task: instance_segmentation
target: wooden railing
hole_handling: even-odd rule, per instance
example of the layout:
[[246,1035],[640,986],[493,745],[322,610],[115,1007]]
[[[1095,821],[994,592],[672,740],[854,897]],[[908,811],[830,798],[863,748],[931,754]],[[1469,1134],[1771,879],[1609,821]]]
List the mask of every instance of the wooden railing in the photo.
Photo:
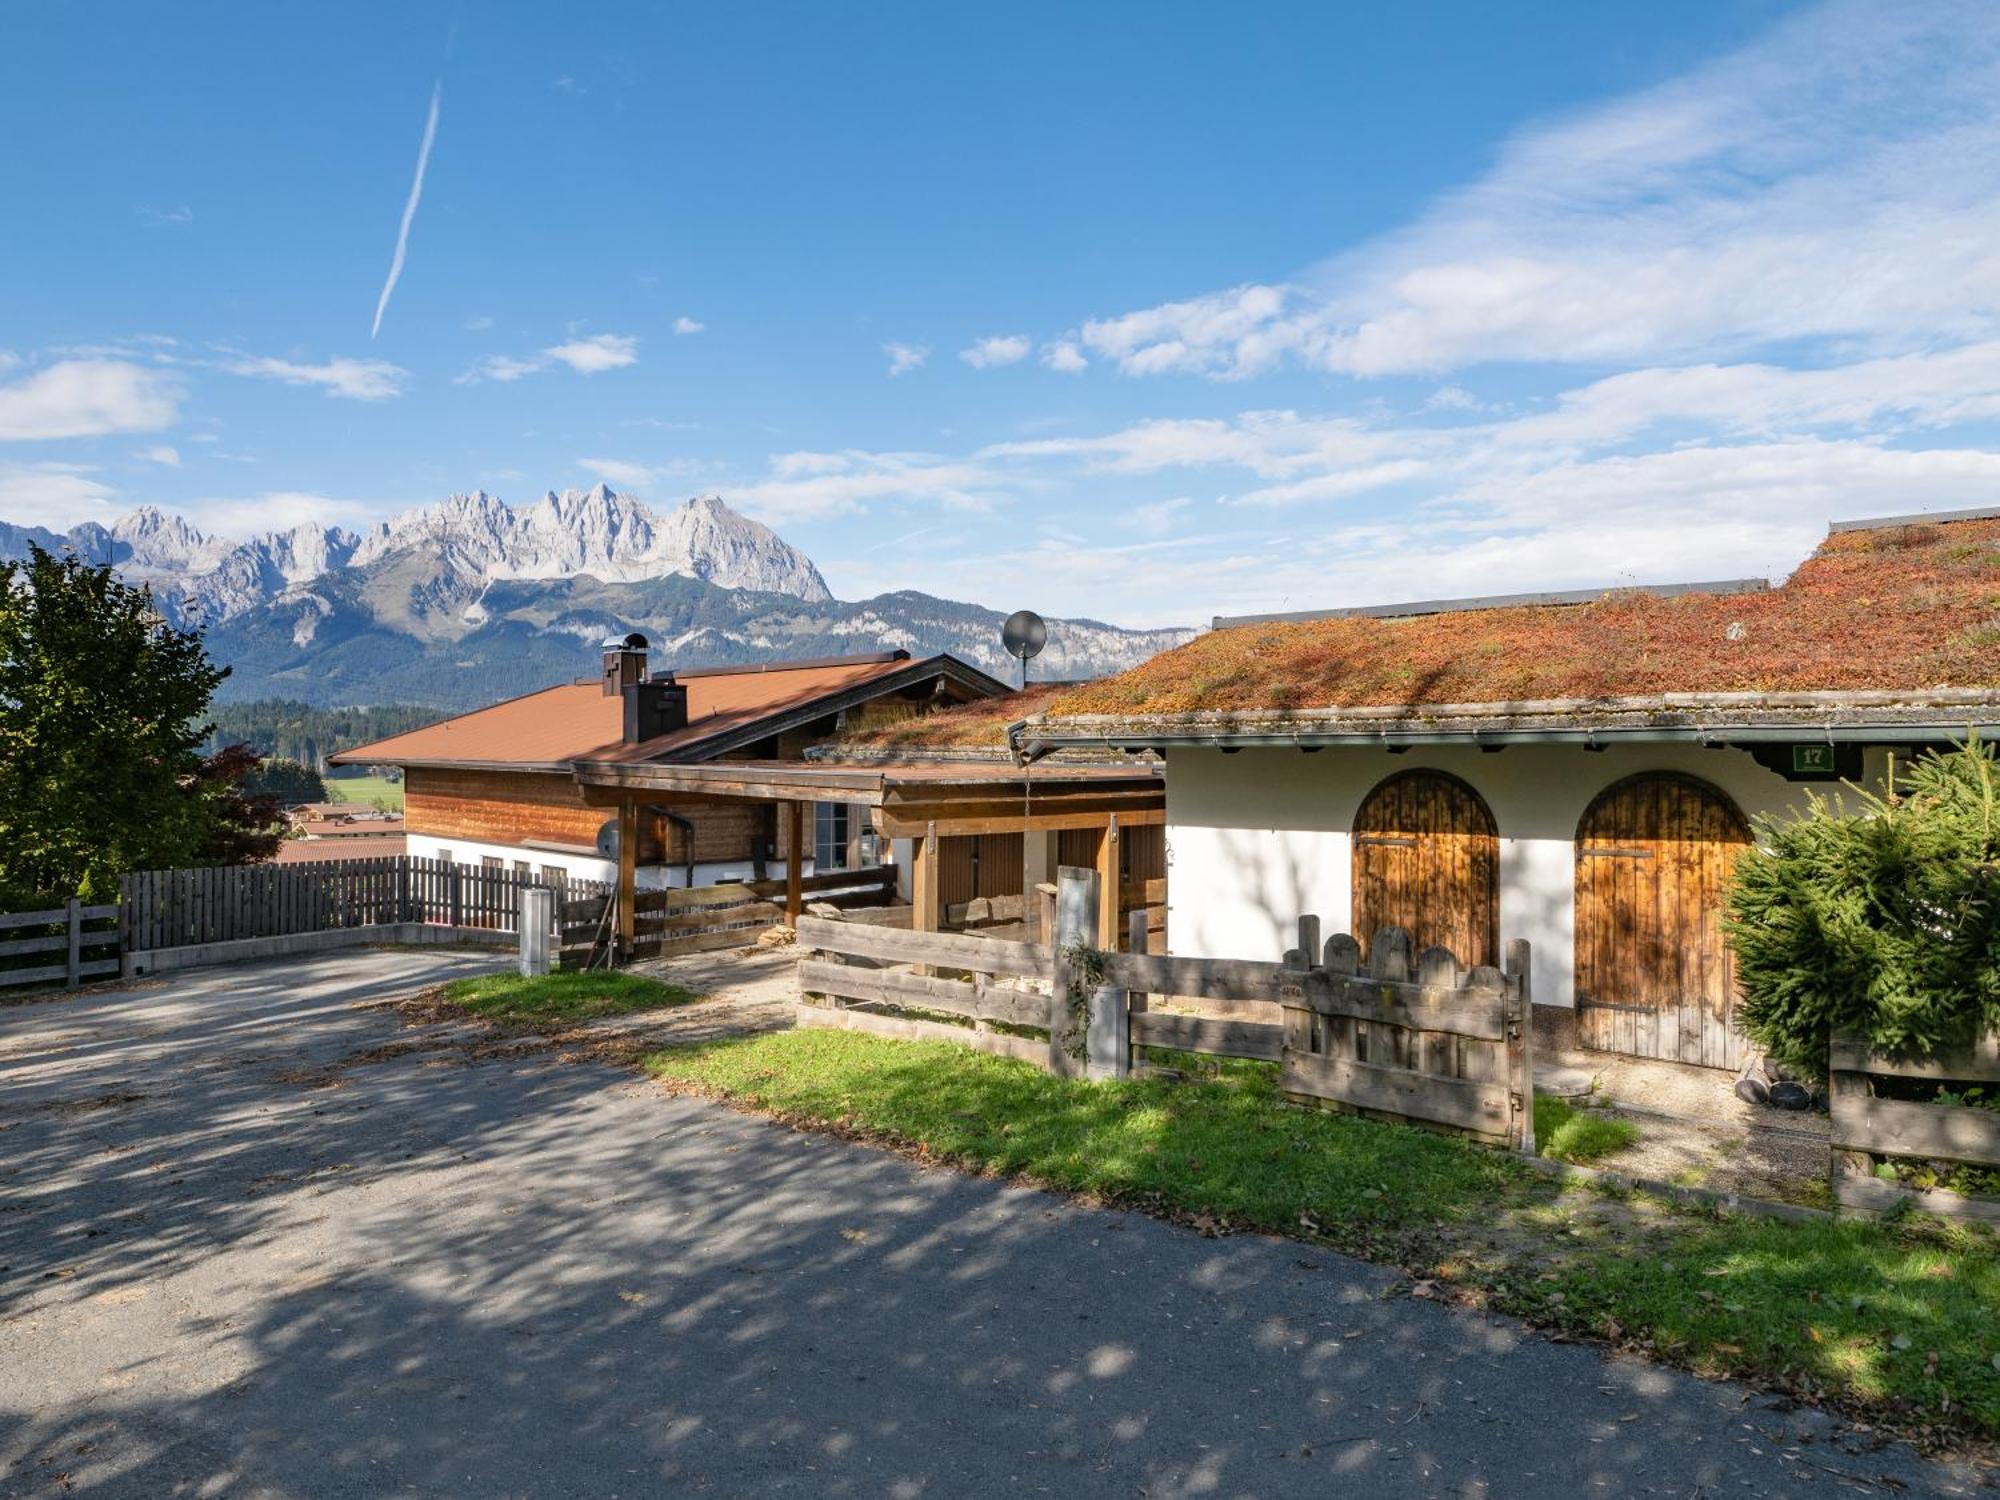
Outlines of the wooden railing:
[[1944,1163],[2000,1170],[2000,1111],[1981,1107],[1882,1096],[1884,1086],[1905,1093],[1934,1093],[1941,1084],[2000,1091],[2000,1034],[1989,1034],[1976,1044],[1934,1056],[1905,1057],[1875,1052],[1856,1037],[1836,1037],[1829,1059],[1832,1183],[1836,1202],[1845,1209],[1867,1213],[1888,1212],[1907,1205],[1942,1217],[2000,1225],[2000,1196],[1961,1194],[1942,1187],[1920,1188],[1878,1175],[1878,1167],[1901,1160],[1913,1164]]
[[397,923],[420,923],[515,932],[523,888],[555,888],[559,900],[603,889],[601,885],[494,867],[476,866],[413,856],[390,857],[308,863],[225,866],[134,872],[121,878],[121,927],[125,950],[134,952]]
[[[711,886],[638,891],[633,902],[633,941],[623,959],[651,959],[747,945],[761,929],[784,920],[788,883],[781,879],[729,882]],[[559,909],[559,953],[563,967],[584,967],[605,960],[613,945],[617,926],[614,895],[607,893],[564,902]],[[895,868],[877,866],[848,871],[829,871],[801,878],[800,891],[805,902],[844,910],[884,904],[895,896]]]
[[[10,934],[0,940],[0,987],[59,982],[73,989],[82,979],[116,974],[120,967],[117,905],[84,905],[74,897],[61,907],[27,912],[0,914],[0,933]],[[50,929],[32,937],[11,935],[35,928]]]

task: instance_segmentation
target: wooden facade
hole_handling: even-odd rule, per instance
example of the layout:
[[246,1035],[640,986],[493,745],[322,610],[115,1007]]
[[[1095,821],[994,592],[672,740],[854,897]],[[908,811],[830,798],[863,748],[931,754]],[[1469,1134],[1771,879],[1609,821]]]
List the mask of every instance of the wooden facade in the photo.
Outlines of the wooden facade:
[[1733,959],[1721,928],[1725,888],[1737,857],[1751,842],[1747,822],[1729,798],[1707,782],[1682,774],[1648,772],[1608,787],[1587,809],[1577,829],[1575,888],[1576,997],[1579,1037],[1585,1046],[1718,1068],[1740,1067],[1745,1044],[1732,1023],[1736,986]]
[[1481,796],[1459,778],[1433,770],[1412,770],[1391,776],[1375,787],[1358,810],[1353,831],[1353,926],[1359,935],[1396,927],[1408,933],[1416,951],[1447,947],[1468,966],[1495,965],[1499,958],[1499,880],[1498,839],[1494,818]]
[[[432,837],[531,849],[538,844],[581,850],[594,849],[613,810],[587,802],[573,774],[563,772],[485,770],[412,766],[405,772],[405,831]],[[659,796],[643,803],[639,823],[639,859],[642,864],[749,861],[763,848],[776,860],[790,857],[789,828],[774,806],[717,798]]]

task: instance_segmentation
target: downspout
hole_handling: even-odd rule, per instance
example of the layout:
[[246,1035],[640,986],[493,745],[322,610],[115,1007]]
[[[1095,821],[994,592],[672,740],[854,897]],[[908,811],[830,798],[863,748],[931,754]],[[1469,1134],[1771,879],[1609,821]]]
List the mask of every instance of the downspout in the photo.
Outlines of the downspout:
[[1005,732],[1010,754],[1024,767],[1030,766],[1053,752],[1054,747],[1037,742],[1023,749],[1021,737],[1031,720],[1025,719],[1007,725]]

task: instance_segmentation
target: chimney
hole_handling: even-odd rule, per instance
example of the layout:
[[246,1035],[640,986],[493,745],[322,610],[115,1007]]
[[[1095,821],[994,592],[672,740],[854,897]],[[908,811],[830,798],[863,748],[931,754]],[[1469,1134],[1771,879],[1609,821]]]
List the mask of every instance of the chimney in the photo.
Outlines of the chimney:
[[644,682],[647,677],[647,637],[635,632],[622,637],[606,639],[603,644],[603,696],[621,696],[631,687]]
[[671,671],[629,686],[624,691],[623,742],[629,744],[637,744],[686,727],[689,721],[687,688],[675,680]]

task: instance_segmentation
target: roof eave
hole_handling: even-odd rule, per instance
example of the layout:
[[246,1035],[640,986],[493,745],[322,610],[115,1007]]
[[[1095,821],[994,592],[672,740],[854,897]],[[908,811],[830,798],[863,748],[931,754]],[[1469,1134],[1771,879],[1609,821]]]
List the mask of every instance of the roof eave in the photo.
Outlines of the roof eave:
[[1715,744],[1797,741],[1801,739],[1894,744],[2000,731],[2000,690],[1945,690],[1927,693],[1662,695],[1651,699],[1585,700],[1412,708],[1405,706],[1292,712],[1264,711],[1235,714],[1099,715],[1028,721],[1018,740],[1027,754],[1086,747],[1157,748],[1376,745],[1657,742],[1673,741]]

